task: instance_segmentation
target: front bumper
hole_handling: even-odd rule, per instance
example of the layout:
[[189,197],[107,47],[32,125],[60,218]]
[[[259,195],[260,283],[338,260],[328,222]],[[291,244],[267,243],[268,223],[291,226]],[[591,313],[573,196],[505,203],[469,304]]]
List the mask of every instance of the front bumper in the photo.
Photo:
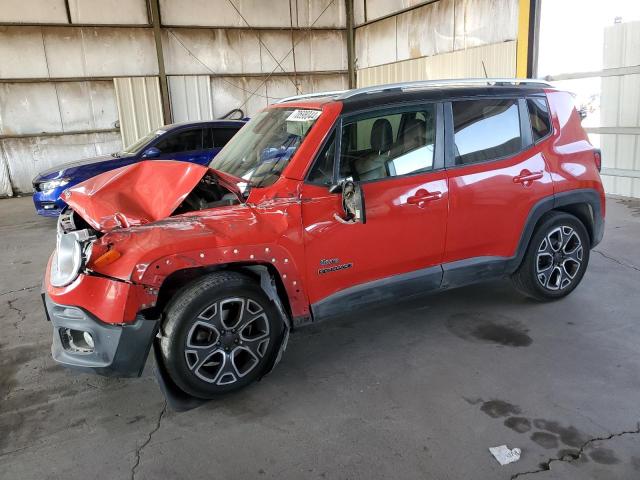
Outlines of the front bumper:
[[[132,324],[109,324],[101,321],[81,308],[61,305],[54,303],[47,294],[43,294],[47,316],[53,326],[52,356],[55,361],[66,367],[107,376],[137,377],[142,374],[153,340],[159,328],[159,321],[146,319],[139,315]],[[88,332],[93,340],[93,348],[80,348],[69,340],[69,331]]]
[[59,197],[68,186],[64,186],[58,188],[46,191],[35,191],[33,195],[33,201],[38,215],[54,217],[58,216],[67,204]]

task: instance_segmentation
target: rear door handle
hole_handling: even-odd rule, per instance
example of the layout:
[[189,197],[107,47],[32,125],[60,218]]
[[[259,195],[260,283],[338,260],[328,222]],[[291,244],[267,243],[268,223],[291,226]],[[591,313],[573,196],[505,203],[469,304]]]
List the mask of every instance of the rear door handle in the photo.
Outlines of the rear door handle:
[[520,172],[520,174],[512,179],[514,183],[520,183],[526,186],[530,185],[533,181],[541,179],[544,175],[542,171],[534,172],[530,172],[529,170],[525,169]]
[[439,191],[433,192],[429,192],[424,189],[420,189],[416,191],[415,195],[407,197],[407,204],[416,204],[420,207],[425,202],[436,200],[442,198],[442,193]]

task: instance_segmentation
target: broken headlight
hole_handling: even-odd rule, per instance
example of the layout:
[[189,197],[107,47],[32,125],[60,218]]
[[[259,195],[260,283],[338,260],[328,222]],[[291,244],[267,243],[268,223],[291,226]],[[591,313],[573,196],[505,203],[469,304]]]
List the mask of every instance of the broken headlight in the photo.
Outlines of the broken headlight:
[[56,287],[62,287],[68,285],[76,279],[84,263],[91,253],[92,244],[95,237],[91,236],[88,230],[73,231],[75,232],[65,233],[59,231],[57,237],[57,244],[51,264],[50,277],[51,284]]

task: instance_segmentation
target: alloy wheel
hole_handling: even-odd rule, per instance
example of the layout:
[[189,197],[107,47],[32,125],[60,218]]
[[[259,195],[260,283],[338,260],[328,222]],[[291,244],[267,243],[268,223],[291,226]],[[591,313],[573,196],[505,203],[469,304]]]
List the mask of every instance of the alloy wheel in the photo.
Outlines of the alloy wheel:
[[538,248],[536,256],[536,275],[539,282],[544,288],[554,291],[563,290],[572,284],[582,265],[584,250],[579,236],[573,228],[564,224],[553,228],[543,239]]
[[204,309],[198,316],[187,334],[184,353],[187,366],[192,373],[205,382],[220,385],[228,385],[237,381],[255,369],[267,351],[270,342],[269,321],[263,307],[254,300],[247,298],[233,297],[214,302]]

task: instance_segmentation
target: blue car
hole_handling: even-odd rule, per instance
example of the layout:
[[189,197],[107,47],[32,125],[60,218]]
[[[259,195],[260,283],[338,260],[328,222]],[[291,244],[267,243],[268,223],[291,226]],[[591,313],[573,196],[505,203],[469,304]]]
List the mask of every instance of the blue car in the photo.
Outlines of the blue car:
[[160,159],[170,159],[208,165],[211,160],[244,124],[247,120],[214,120],[173,124],[161,127],[142,138],[120,152],[65,164],[40,173],[33,181],[34,192],[33,199],[38,214],[45,216],[57,216],[66,205],[60,198],[61,194],[65,189],[101,173],[131,164],[141,160]]

